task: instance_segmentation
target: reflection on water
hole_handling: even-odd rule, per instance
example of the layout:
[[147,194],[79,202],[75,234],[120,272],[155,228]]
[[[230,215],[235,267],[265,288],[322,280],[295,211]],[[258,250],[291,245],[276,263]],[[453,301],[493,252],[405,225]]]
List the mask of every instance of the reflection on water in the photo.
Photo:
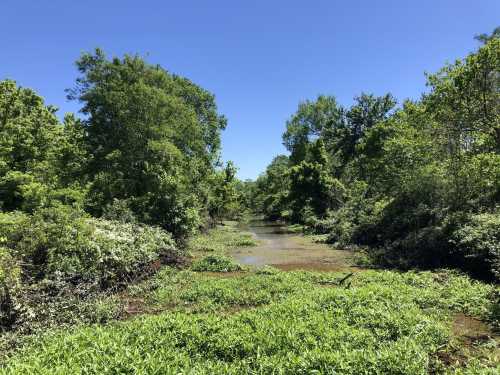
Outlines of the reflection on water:
[[287,231],[287,227],[281,223],[271,222],[267,222],[260,220],[254,220],[242,226],[242,229],[251,232],[259,242],[259,246],[239,248],[233,251],[232,255],[240,264],[255,266],[271,265],[288,269],[302,268],[307,269],[334,269],[345,268],[347,264],[348,253],[344,251],[334,250],[326,245],[313,243],[304,239],[302,236]]
[[273,239],[280,239],[284,236],[290,237],[294,235],[286,230],[287,228],[285,224],[274,222],[268,222],[260,220],[252,220],[243,227],[243,229],[252,233],[258,239],[268,240]]

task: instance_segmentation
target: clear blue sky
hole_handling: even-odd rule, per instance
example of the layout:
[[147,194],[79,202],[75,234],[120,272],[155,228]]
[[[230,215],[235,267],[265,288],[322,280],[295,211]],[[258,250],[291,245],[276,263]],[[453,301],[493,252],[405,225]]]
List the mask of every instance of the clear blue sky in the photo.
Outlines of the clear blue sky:
[[425,88],[424,71],[434,72],[446,62],[464,56],[478,45],[472,38],[476,33],[490,32],[500,24],[500,0],[475,0],[364,1],[224,0],[142,1],[112,0],[88,1],[52,0],[48,1],[2,0],[0,4],[0,79],[11,78],[23,86],[34,88],[50,104],[58,105],[61,113],[78,110],[77,104],[66,102],[64,89],[72,86],[76,75],[74,62],[82,52],[101,46],[108,54],[139,53],[170,71],[189,78],[214,93],[221,113],[227,116],[229,125],[223,136],[223,158],[237,163],[240,178],[255,178],[277,154],[282,153],[281,136],[287,119],[296,109],[298,102],[322,93],[335,95],[340,102],[347,105],[362,91],[380,94],[391,91],[398,99],[417,98]]

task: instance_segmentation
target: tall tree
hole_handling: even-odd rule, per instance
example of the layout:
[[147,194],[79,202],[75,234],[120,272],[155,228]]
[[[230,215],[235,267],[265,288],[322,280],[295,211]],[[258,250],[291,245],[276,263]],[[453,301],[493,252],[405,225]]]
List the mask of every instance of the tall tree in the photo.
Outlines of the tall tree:
[[34,195],[41,196],[37,192],[43,193],[44,186],[48,186],[52,189],[57,186],[57,177],[54,165],[57,155],[56,150],[62,138],[62,129],[55,115],[55,107],[45,105],[43,99],[31,90],[17,86],[15,82],[10,80],[0,81],[0,208],[5,210],[24,209],[32,204],[28,202]]
[[290,186],[289,169],[291,164],[288,156],[284,155],[278,155],[271,162],[264,173],[257,178],[256,183],[256,193],[257,197],[255,199],[260,209],[267,219],[276,220],[282,218],[288,208],[288,198]]
[[325,138],[325,134],[331,134],[335,128],[342,126],[344,119],[344,109],[338,104],[333,96],[327,96],[321,95],[314,101],[306,101],[299,104],[297,111],[286,124],[286,130],[283,136],[283,142],[285,146],[291,154],[290,159],[293,164],[298,163],[306,158],[307,150],[308,146],[313,140],[321,137]]
[[338,209],[343,201],[345,192],[343,185],[335,178],[331,175],[329,165],[327,153],[322,140],[318,139],[311,145],[309,154],[307,158],[298,164],[292,167],[290,171],[290,191],[288,199],[290,200],[293,212],[292,219],[299,222],[305,222],[310,214],[323,219],[330,209]]
[[200,216],[208,201],[210,177],[219,158],[220,132],[226,125],[226,119],[218,114],[213,95],[188,80],[171,74],[157,65],[150,65],[138,56],[127,56],[108,60],[102,51],[98,49],[92,54],[86,53],[76,62],[81,75],[75,87],[69,91],[69,98],[80,101],[83,105],[81,112],[87,117],[84,121],[86,140],[91,157],[88,171],[92,179],[90,207],[95,214],[100,214],[103,208],[118,199],[127,201],[131,208],[142,221],[161,225],[179,237],[186,235],[199,224]]
[[239,218],[238,217],[241,213],[242,206],[238,189],[238,181],[236,177],[237,169],[232,161],[228,161],[223,169],[214,174],[212,181],[213,191],[209,206],[209,213],[212,220],[214,222],[218,220]]

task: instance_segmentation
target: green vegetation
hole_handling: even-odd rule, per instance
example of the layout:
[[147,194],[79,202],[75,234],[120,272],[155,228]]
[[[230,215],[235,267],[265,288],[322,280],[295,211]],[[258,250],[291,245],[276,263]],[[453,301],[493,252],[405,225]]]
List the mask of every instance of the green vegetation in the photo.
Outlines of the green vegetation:
[[210,255],[202,258],[194,262],[190,268],[194,271],[202,271],[223,272],[227,272],[238,271],[242,269],[241,266],[233,262],[231,258],[219,255]]
[[[474,338],[470,348],[462,343],[462,336],[454,330],[457,313],[476,317],[493,325],[499,325],[497,288],[449,271],[431,272],[415,272],[363,271],[346,278],[346,273],[284,272],[272,267],[266,267],[252,271],[223,274],[202,271],[219,271],[233,262],[223,255],[227,250],[249,243],[251,236],[232,227],[219,227],[193,239],[189,247],[196,259],[191,269],[178,269],[166,266],[147,280],[129,286],[119,293],[79,302],[67,315],[82,314],[87,318],[66,322],[77,327],[69,329],[57,327],[26,337],[10,337],[10,346],[17,346],[16,350],[8,352],[0,371],[6,374],[80,373],[101,374],[121,372],[142,374],[191,372],[198,373],[328,373],[335,369],[346,374],[356,374],[364,369],[370,373],[426,374],[430,371],[437,373],[495,373],[498,343],[493,339]],[[204,264],[207,252],[202,245],[210,239],[215,245],[207,254],[218,261],[194,271],[196,264]],[[111,323],[110,319],[128,316],[127,321]],[[52,316],[52,322],[60,320],[65,316]]]
[[197,259],[192,263],[191,268],[194,271],[227,272],[240,271],[244,269],[229,257],[225,255],[230,249],[257,245],[257,241],[253,238],[251,233],[243,232],[237,229],[234,222],[225,222],[230,225],[216,227],[205,234],[201,234],[196,236],[189,241],[188,248],[193,256]]
[[251,233],[248,233],[237,230],[234,226],[218,226],[207,233],[194,236],[189,242],[188,249],[193,252],[198,252],[202,253],[207,252],[214,252],[224,254],[228,249],[247,246],[253,246],[257,244],[256,240],[252,237]]
[[[344,274],[300,272],[276,272],[272,274],[250,274],[236,278],[216,278],[186,271],[166,269],[155,278],[157,287],[149,296],[155,309],[163,305],[163,312],[105,326],[82,327],[70,332],[62,331],[42,337],[16,354],[1,371],[6,374],[81,373],[95,374],[128,373],[142,374],[191,372],[196,373],[328,373],[335,370],[345,374],[374,373],[424,374],[441,368],[440,356],[452,347],[454,339],[451,333],[451,323],[455,313],[464,312],[488,319],[491,313],[493,288],[452,273],[399,273],[378,271],[362,272],[355,275],[348,287],[337,284]],[[457,369],[457,373],[484,373],[495,373],[493,358],[472,360],[466,369]]]
[[25,275],[35,281],[46,279],[62,279],[75,283],[93,282],[98,284],[103,288],[133,276],[161,257],[175,257],[178,251],[170,235],[158,228],[138,224],[124,223],[88,218],[81,213],[65,206],[36,210],[33,215],[12,214],[1,214],[3,224],[9,221],[10,226],[4,225],[0,234],[3,239],[3,245],[10,250],[10,254],[18,258],[26,268]]
[[329,242],[338,247],[364,249],[372,264],[403,269],[420,268],[458,267],[479,278],[498,281],[500,274],[499,220],[500,194],[500,110],[499,102],[500,39],[497,28],[492,34],[476,37],[483,45],[475,52],[427,77],[429,91],[418,101],[404,101],[400,107],[390,94],[378,97],[364,93],[355,98],[353,106],[347,108],[339,104],[333,96],[319,96],[316,100],[300,103],[297,111],[286,124],[282,141],[291,154],[277,156],[254,184],[252,204],[269,219],[303,225],[305,232],[326,235]]
[[[227,119],[218,113],[214,95],[197,85],[135,55],[109,58],[99,49],[82,55],[76,63],[79,75],[67,98],[81,103],[82,118],[67,113],[62,122],[40,96],[10,80],[0,81],[0,374],[430,374],[497,374],[500,370],[500,348],[493,329],[500,329],[500,256],[500,36],[498,28],[491,35],[479,34],[480,49],[427,77],[429,89],[419,101],[406,101],[399,106],[390,93],[379,97],[362,92],[351,107],[344,107],[332,96],[319,96],[316,100],[303,102],[287,123],[282,139],[290,155],[278,155],[256,181],[238,181],[234,164],[220,162],[221,134]],[[380,270],[355,269],[342,263],[348,257],[341,255],[330,264],[345,272],[285,272],[270,266],[254,269],[235,263],[229,251],[260,244],[252,234],[240,231],[237,224],[253,213],[288,224],[288,233],[308,233],[303,241],[331,243],[333,247],[355,250],[358,264]],[[324,253],[334,251],[325,244],[315,258],[325,263]],[[304,250],[292,241],[290,253]],[[258,249],[273,252],[272,245]]]
[[16,346],[22,335],[36,333],[51,327],[71,326],[75,324],[104,322],[119,317],[121,310],[117,298],[109,293],[118,290],[132,280],[152,273],[157,270],[161,262],[174,263],[180,259],[181,255],[170,235],[159,228],[90,218],[66,206],[40,209],[29,215],[19,213],[11,214],[0,214],[0,237],[2,241],[0,248],[1,284],[1,300],[0,327],[5,334],[0,340],[0,348],[5,349]]
[[93,53],[84,53],[76,63],[80,74],[73,89],[68,90],[68,98],[80,102],[83,119],[67,113],[62,124],[56,116],[56,110],[30,89],[19,87],[13,80],[0,81],[0,318],[1,348],[15,346],[20,334],[33,333],[48,327],[108,321],[121,315],[119,303],[107,294],[121,290],[130,282],[154,273],[164,264],[182,264],[187,255],[185,245],[189,237],[225,218],[240,218],[245,211],[242,183],[235,178],[236,168],[230,163],[220,164],[220,133],[226,126],[226,119],[217,112],[214,96],[185,78],[171,74],[157,65],[150,65],[136,55],[109,59],[97,48]]

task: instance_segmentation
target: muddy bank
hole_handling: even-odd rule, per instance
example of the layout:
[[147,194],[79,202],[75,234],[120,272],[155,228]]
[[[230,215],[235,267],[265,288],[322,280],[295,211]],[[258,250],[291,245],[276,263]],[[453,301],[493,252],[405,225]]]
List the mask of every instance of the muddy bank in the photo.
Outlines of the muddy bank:
[[331,271],[334,270],[344,270],[352,267],[352,253],[348,251],[338,250],[333,249],[325,244],[314,243],[302,236],[297,234],[288,233],[285,226],[277,223],[272,223],[261,221],[251,221],[244,229],[252,233],[255,238],[259,241],[259,245],[254,247],[241,248],[233,250],[231,254],[240,264],[258,267],[269,265],[285,270],[302,269]]

